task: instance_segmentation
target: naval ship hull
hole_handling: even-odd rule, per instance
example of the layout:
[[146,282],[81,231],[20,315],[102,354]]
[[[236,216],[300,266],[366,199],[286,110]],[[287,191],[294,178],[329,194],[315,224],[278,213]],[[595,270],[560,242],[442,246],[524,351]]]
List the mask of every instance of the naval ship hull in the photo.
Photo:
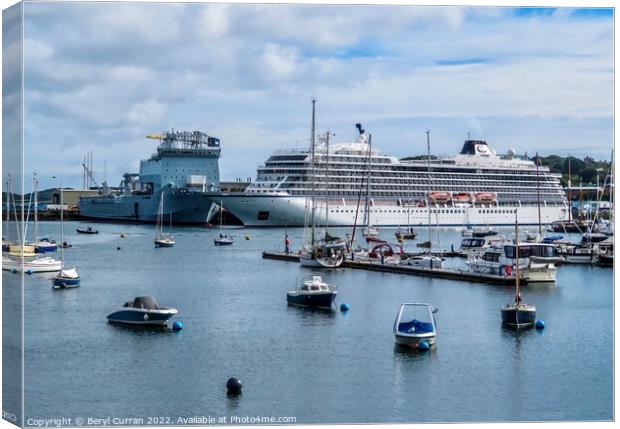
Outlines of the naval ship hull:
[[[81,218],[114,222],[141,223],[156,223],[159,207],[159,196],[151,194],[152,195],[136,195],[102,196],[81,198],[78,206]],[[210,211],[214,207],[210,200],[202,193],[195,193],[184,192],[180,193],[166,193],[164,213],[164,219],[168,222],[171,216],[173,224],[205,225],[211,215]]]
[[[231,193],[209,193],[208,198],[215,204],[222,203],[226,210],[241,221],[247,227],[304,226],[306,207],[310,206],[310,198],[283,195]],[[538,207],[534,205],[489,205],[485,206],[465,207],[441,206],[431,207],[431,221],[434,226],[453,226],[478,225],[509,226],[514,225],[515,220],[514,211],[518,211],[518,222],[522,225],[539,225]],[[428,209],[424,207],[404,207],[399,205],[397,200],[374,201],[370,211],[372,226],[428,226]],[[362,226],[364,221],[364,200],[361,201],[356,221],[357,200],[349,199],[330,200],[328,222],[330,226]],[[556,205],[540,207],[541,224],[549,224],[560,219],[568,219],[568,206]],[[318,196],[315,201],[317,224],[325,225],[325,203]]]

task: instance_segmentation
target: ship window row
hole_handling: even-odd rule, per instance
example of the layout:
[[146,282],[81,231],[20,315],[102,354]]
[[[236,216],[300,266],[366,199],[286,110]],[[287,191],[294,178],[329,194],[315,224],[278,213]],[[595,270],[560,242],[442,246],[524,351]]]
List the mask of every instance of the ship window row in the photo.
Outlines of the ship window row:
[[[515,177],[515,175],[494,175],[463,173],[453,175],[441,174],[433,174],[430,180],[445,181],[474,180],[485,180],[491,182],[502,182],[513,181],[516,183],[526,183],[532,185],[539,184],[551,184],[559,186],[559,182],[558,178],[545,176],[538,178],[536,176],[524,177]],[[257,181],[267,180],[275,175],[279,175],[300,177],[310,181],[313,175],[309,174],[305,174],[303,170],[294,170],[290,169],[282,170],[277,170],[263,170],[258,176]],[[371,180],[399,180],[403,182],[414,180],[423,180],[428,181],[428,175],[424,174],[415,175],[409,174],[397,174],[381,175],[375,172],[371,176]],[[367,178],[367,172],[362,171],[330,170],[329,178],[350,177]],[[315,174],[315,180],[325,180],[325,176],[324,172]]]

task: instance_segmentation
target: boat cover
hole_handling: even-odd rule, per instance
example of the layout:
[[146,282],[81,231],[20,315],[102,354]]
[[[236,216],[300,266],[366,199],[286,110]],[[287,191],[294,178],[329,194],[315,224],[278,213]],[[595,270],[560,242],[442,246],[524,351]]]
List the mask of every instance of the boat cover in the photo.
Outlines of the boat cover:
[[151,310],[155,310],[160,309],[160,307],[157,303],[153,297],[147,296],[143,296],[141,297],[136,297],[131,304],[132,307],[137,308],[141,308]]

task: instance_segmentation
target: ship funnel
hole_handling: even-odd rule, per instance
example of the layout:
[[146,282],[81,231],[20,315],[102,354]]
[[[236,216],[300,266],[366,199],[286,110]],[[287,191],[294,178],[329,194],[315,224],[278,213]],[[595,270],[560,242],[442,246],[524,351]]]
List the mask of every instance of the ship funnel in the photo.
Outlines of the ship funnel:
[[364,134],[365,132],[366,131],[362,129],[362,125],[360,123],[356,123],[356,125],[355,125],[358,130],[358,131],[360,134]]

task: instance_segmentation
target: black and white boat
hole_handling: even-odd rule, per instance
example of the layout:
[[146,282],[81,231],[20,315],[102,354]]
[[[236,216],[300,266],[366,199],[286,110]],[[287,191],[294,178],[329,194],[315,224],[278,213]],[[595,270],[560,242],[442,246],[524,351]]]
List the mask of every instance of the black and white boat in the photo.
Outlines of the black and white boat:
[[85,234],[96,234],[100,233],[96,230],[95,230],[90,226],[89,226],[85,228],[76,228],[76,230],[78,233]]
[[427,303],[403,303],[401,306],[394,323],[393,331],[396,343],[403,346],[411,347],[415,349],[419,348],[423,340],[430,347],[435,344],[436,330],[436,324],[434,314],[438,310]]
[[330,286],[322,280],[321,276],[314,275],[309,279],[303,280],[296,290],[287,292],[287,302],[292,305],[331,310],[337,294],[335,287]]
[[121,309],[107,316],[109,322],[114,323],[135,325],[148,326],[159,326],[163,327],[167,326],[169,319],[178,313],[177,309],[169,307],[160,306],[153,297],[147,296],[135,297],[132,301],[125,303]]
[[[523,303],[520,292],[520,283],[519,263],[515,263],[515,299],[513,303],[507,304],[501,308],[501,317],[503,325],[510,328],[522,328],[534,326],[536,319],[536,307],[533,305]],[[515,246],[516,258],[518,262],[519,259],[519,246]],[[518,223],[515,221],[515,237],[518,237]]]

